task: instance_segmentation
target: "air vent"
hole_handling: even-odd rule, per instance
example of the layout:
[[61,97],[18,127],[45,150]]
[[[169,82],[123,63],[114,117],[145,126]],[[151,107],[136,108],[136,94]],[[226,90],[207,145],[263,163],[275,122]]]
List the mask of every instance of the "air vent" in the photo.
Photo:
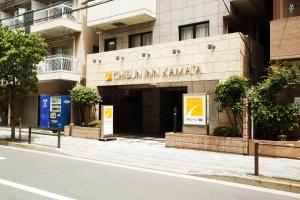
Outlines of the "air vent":
[[111,24],[117,27],[125,26],[126,24],[122,22],[115,22],[117,23],[113,23]]

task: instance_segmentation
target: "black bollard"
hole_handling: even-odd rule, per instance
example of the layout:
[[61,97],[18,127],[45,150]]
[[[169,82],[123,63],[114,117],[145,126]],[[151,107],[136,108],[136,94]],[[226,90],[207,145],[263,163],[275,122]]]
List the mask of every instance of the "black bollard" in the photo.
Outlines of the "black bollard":
[[173,129],[174,127],[173,132],[176,133],[177,131],[177,109],[178,108],[174,107],[173,114],[173,120],[174,118],[173,125]]

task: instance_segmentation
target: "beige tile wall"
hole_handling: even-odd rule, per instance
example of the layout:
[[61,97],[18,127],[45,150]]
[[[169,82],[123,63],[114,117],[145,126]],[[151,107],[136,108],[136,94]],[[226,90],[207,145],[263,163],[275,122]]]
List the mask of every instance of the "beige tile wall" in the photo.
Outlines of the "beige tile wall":
[[[179,40],[179,26],[188,24],[201,22],[205,21],[209,21],[209,28],[210,36],[214,36],[219,34],[223,34],[223,17],[228,15],[226,8],[222,0],[157,0],[157,18],[155,21],[131,26],[124,27],[108,31],[103,32],[100,36],[100,51],[104,51],[104,39],[112,38],[117,37],[117,49],[123,49],[128,48],[128,36],[132,34],[153,31],[153,44],[165,43],[170,42],[174,42]],[[229,5],[230,0],[225,0],[225,4]]]
[[[145,84],[150,84],[174,82],[210,80],[218,80],[223,81],[234,74],[247,74],[247,64],[244,60],[245,54],[245,46],[238,33],[231,34],[219,35],[216,36],[178,42],[165,43],[144,47],[134,48],[88,55],[87,82],[87,86],[95,87],[99,86],[120,85]],[[109,71],[116,71],[132,69],[137,69],[160,68],[172,66],[182,66],[190,64],[196,64],[200,66],[201,73],[196,75],[186,75],[166,77],[146,78],[105,81],[105,73]],[[180,49],[181,53],[178,55],[171,54],[173,49]],[[141,53],[150,53],[150,58],[149,59],[141,57]],[[212,44],[216,46],[215,50],[209,50],[207,47],[208,44]],[[116,60],[116,56],[124,57],[124,61]],[[96,63],[93,62],[95,59]]]

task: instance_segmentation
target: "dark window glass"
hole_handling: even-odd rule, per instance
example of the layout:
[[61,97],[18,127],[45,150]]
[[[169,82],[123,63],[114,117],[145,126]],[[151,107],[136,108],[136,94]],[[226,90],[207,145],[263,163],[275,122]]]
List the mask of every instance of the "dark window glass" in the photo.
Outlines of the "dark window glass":
[[145,46],[152,45],[152,33],[145,33],[147,34],[143,34],[142,37],[142,46]]
[[141,35],[133,35],[130,39],[130,48],[138,47],[142,46],[141,41]]
[[205,37],[209,36],[209,22],[203,22],[199,23],[193,24],[181,26],[179,28],[179,40],[185,40],[198,38]]
[[143,33],[132,35],[129,36],[129,48],[139,47],[142,46],[152,45],[152,32],[146,32],[148,33]]
[[65,55],[69,55],[71,56],[73,52],[72,53],[72,48],[69,46],[65,46],[67,47],[56,47],[52,48],[52,55],[60,55],[58,54]]
[[117,49],[117,42],[116,38],[112,38],[110,39],[106,39],[105,42],[105,49],[103,50],[108,51],[113,51]]
[[300,0],[284,0],[283,2],[284,12],[284,16],[285,18],[290,17],[300,16]]
[[99,53],[99,46],[93,46],[93,53]]

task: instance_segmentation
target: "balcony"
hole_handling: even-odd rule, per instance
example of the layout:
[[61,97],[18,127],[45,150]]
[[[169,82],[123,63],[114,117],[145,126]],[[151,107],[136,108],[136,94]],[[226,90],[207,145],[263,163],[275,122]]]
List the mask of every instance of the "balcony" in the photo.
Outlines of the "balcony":
[[156,19],[156,0],[132,0],[128,1],[122,0],[116,0],[101,4],[98,5],[96,4],[102,1],[98,0],[97,1],[89,3],[90,7],[88,10],[88,26],[101,29],[102,30],[107,30],[117,28],[121,26],[130,25],[151,21]]
[[38,70],[37,70],[39,82],[47,82],[57,80],[63,80],[79,82],[81,77],[80,72],[78,59],[71,56],[65,55],[54,55],[48,57],[42,62],[38,65]]
[[19,28],[23,28],[24,26],[24,16],[16,16],[18,17],[13,17],[2,20],[2,24],[8,27],[9,29],[14,30],[18,29]]
[[81,32],[80,14],[78,11],[74,11],[72,7],[65,3],[55,6],[49,8],[34,12],[33,17],[34,21],[32,26],[31,27],[31,32],[40,33],[43,37],[48,38],[52,38],[57,37],[76,32]]

